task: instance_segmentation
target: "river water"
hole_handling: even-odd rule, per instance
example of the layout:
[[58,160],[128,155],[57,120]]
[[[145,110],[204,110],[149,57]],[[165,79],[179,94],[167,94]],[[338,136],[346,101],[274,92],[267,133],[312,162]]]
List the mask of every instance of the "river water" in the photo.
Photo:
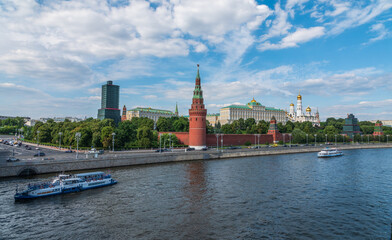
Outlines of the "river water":
[[368,150],[345,150],[345,156],[328,159],[318,159],[314,153],[268,156],[209,161],[201,161],[120,168],[108,170],[119,183],[113,186],[76,193],[56,196],[19,203],[14,203],[13,196],[16,185],[24,185],[32,182],[49,180],[55,175],[44,175],[26,179],[12,179],[0,180],[0,239],[264,239],[389,239],[392,219],[392,149],[370,149]]

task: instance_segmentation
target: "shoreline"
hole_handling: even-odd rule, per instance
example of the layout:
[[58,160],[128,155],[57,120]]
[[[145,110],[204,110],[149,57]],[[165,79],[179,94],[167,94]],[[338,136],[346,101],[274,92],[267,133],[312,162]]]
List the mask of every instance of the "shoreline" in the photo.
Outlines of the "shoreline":
[[383,144],[361,144],[317,146],[291,147],[274,147],[258,149],[225,150],[222,152],[214,150],[204,151],[195,151],[185,152],[181,151],[157,153],[153,152],[149,153],[127,152],[106,153],[95,158],[91,156],[80,154],[80,159],[71,158],[67,158],[47,160],[38,159],[30,160],[23,160],[16,162],[6,162],[0,165],[0,178],[15,177],[26,175],[30,175],[76,171],[128,166],[132,166],[153,164],[190,161],[207,160],[215,160],[232,158],[277,155],[303,153],[320,152],[323,148],[328,147],[332,148],[336,147],[342,150],[369,149],[388,148],[392,148],[392,143],[388,144]]

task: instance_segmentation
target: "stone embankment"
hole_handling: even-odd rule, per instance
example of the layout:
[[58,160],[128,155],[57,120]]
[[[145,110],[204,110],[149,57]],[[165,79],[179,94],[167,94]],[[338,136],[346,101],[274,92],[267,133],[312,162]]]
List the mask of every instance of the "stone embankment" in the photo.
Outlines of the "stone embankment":
[[[52,173],[56,173],[82,170],[99,169],[115,167],[139,165],[150,164],[202,160],[207,160],[231,158],[260,156],[315,152],[320,151],[323,147],[301,147],[281,148],[263,148],[259,150],[252,150],[248,149],[238,150],[225,150],[222,152],[212,150],[206,151],[176,152],[152,153],[122,153],[122,152],[99,155],[98,158],[87,157],[83,155],[79,155],[79,159],[62,157],[62,159],[57,158],[50,160],[22,160],[18,162],[5,162],[0,165],[0,177],[11,177],[36,174]],[[379,144],[361,145],[347,145],[339,146],[340,150],[375,148],[392,148],[392,144]]]

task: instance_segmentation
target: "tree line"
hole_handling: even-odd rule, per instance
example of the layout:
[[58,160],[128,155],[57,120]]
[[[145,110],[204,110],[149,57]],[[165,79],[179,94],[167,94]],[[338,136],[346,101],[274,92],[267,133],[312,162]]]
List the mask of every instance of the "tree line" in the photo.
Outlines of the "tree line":
[[[116,149],[144,148],[157,147],[160,145],[165,146],[172,144],[176,146],[179,142],[175,135],[163,134],[160,142],[158,136],[159,132],[189,132],[189,122],[188,118],[174,116],[169,118],[159,118],[156,124],[150,119],[142,117],[121,122],[116,126],[113,120],[109,119],[101,120],[91,118],[78,122],[72,122],[66,119],[64,122],[54,122],[51,118],[45,123],[39,121],[32,127],[24,126],[24,122],[23,118],[6,119],[0,121],[0,133],[5,134],[14,134],[20,132],[24,135],[24,139],[28,141],[50,144],[57,146],[61,143],[63,147],[74,147],[78,144],[82,148],[91,148],[89,147],[109,149],[112,145],[114,136],[114,145]],[[321,122],[319,126],[313,126],[311,122],[287,122],[284,126],[281,122],[277,124],[278,130],[282,133],[291,134],[293,142],[298,143],[327,142],[334,142],[336,136],[336,141],[340,142],[349,140],[341,135],[345,119],[328,118],[325,122]],[[206,131],[211,134],[215,133],[234,134],[267,134],[269,127],[269,122],[263,121],[256,122],[254,118],[236,120],[229,124],[222,125],[218,122],[214,128],[206,121]],[[392,135],[392,127],[383,126],[384,136],[376,137],[370,135],[374,132],[374,123],[366,121],[361,121],[359,125],[363,134],[370,136],[364,136],[359,135],[354,137],[354,141],[367,141],[369,137],[369,141],[387,141],[386,135]],[[78,132],[82,135],[78,142],[76,136]]]

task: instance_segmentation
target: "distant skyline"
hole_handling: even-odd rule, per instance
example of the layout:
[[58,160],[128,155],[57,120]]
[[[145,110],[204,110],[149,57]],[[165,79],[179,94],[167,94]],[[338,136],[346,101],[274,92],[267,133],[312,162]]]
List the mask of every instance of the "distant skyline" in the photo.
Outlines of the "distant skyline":
[[200,74],[205,103],[209,113],[217,113],[221,107],[232,104],[245,104],[254,98],[263,105],[288,110],[290,102],[296,104],[296,96],[301,92],[304,110],[309,105],[314,112],[318,107],[322,121],[328,117],[343,118],[352,113],[360,120],[392,120],[392,0],[386,0],[317,0],[257,1],[223,0],[173,1],[157,0],[152,1],[100,0],[80,1],[30,0],[18,1],[0,0],[0,92],[1,100],[0,115],[13,116],[28,116],[36,119],[42,117],[96,117],[100,102],[101,87],[108,79],[120,87],[120,108],[148,107],[174,111],[177,101],[180,115],[188,115],[196,73],[196,64],[200,64]]

